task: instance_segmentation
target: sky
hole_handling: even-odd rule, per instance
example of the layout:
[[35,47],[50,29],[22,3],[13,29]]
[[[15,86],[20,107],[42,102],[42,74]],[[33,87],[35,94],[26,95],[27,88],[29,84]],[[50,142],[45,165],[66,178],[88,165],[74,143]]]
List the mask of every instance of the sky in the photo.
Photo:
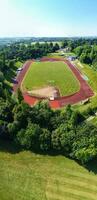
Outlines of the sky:
[[82,36],[97,36],[97,0],[0,0],[0,37],[34,37],[61,37]]

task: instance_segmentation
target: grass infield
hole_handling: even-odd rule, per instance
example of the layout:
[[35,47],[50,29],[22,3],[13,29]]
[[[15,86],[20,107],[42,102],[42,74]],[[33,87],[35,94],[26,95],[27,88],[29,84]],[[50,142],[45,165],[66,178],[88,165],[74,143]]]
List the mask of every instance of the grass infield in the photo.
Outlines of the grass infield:
[[73,94],[77,92],[80,88],[79,82],[73,73],[69,68],[67,65],[60,61],[61,62],[34,62],[31,66],[26,74],[26,75],[23,80],[22,84],[22,88],[26,88],[27,90],[31,90],[44,87],[49,85],[57,87],[59,89],[61,96],[65,96]]

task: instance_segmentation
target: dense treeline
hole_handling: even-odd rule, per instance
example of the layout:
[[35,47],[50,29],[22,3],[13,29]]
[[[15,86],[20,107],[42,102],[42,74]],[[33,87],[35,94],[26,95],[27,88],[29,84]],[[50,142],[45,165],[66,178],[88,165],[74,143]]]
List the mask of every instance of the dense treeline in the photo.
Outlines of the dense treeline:
[[40,102],[32,108],[30,107],[22,101],[22,97],[18,91],[18,101],[10,97],[6,99],[6,102],[2,97],[0,100],[0,138],[14,141],[18,145],[22,148],[25,149],[38,152],[52,152],[61,153],[65,155],[78,160],[83,163],[93,158],[97,155],[97,128],[90,124],[85,121],[85,115],[83,115],[79,112],[73,110],[71,106],[67,106],[67,109],[59,110],[55,111],[50,108],[47,102]]
[[44,42],[46,43],[40,44],[38,42],[34,44],[33,45],[28,43],[26,44],[17,42],[6,46],[7,47],[3,47],[0,51],[0,94],[3,95],[4,95],[4,91],[3,93],[4,90],[6,94],[7,93],[8,87],[3,80],[6,79],[7,81],[11,81],[12,77],[13,79],[15,75],[14,70],[16,70],[15,67],[15,63],[16,61],[20,61],[24,62],[29,59],[36,59],[45,56],[49,53],[52,53],[59,49],[59,47],[58,43],[53,44],[52,42],[50,43]]
[[64,41],[62,46],[65,47],[69,47],[71,51],[75,53],[82,63],[84,63],[92,65],[95,70],[97,70],[97,39],[90,39],[92,40],[88,39],[87,40],[83,39],[80,39],[75,41],[68,40],[70,41]]
[[97,45],[97,38],[92,38],[94,39],[90,38],[92,39],[81,38],[77,39],[78,38],[74,39],[67,39],[62,42],[62,46],[63,48],[68,47],[70,47],[71,51],[75,49],[77,47],[87,45],[91,46],[96,45]]
[[88,64],[93,65],[93,66],[97,71],[97,45],[89,46],[91,45],[82,45],[84,46],[80,46],[74,49],[74,51],[79,58],[81,62]]
[[[21,148],[33,151],[40,152],[50,153],[54,152],[59,153],[78,160],[83,163],[88,161],[96,156],[97,156],[97,128],[90,123],[86,121],[86,117],[90,115],[95,113],[96,110],[88,109],[86,113],[81,113],[75,110],[69,105],[61,110],[53,110],[49,107],[48,102],[40,102],[33,107],[29,107],[28,105],[23,102],[23,98],[20,89],[17,93],[17,98],[11,94],[11,92],[7,90],[7,85],[5,81],[6,74],[8,70],[8,72],[11,77],[11,70],[14,66],[13,60],[14,58],[20,56],[20,53],[16,56],[16,48],[13,48],[13,45],[11,46],[7,55],[1,53],[0,70],[0,139],[9,140],[13,141]],[[41,55],[36,54],[39,58]],[[10,54],[13,57],[9,57]],[[38,45],[40,44],[35,44]]]
[[48,54],[48,53],[52,53],[59,49],[59,47],[58,43],[53,44],[52,42],[48,43],[47,42],[43,43],[42,44],[37,42],[38,43],[32,44],[27,44],[19,43],[15,43],[11,45],[8,46],[1,51],[0,56],[5,55],[6,59],[7,60],[11,59],[9,60],[15,59],[22,60],[24,61],[28,59],[33,59],[34,57],[34,59],[42,57]]

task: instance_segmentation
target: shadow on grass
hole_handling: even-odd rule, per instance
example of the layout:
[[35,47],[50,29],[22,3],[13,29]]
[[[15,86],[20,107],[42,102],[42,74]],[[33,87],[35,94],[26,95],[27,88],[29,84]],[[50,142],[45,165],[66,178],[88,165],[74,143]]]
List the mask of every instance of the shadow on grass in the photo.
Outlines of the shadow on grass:
[[[96,176],[97,172],[97,157],[95,157],[95,158],[90,161],[89,161],[86,163],[82,164],[81,161],[75,160],[75,162],[79,164],[81,166],[82,166],[90,172],[93,172]],[[71,158],[70,157],[70,159],[71,159]],[[73,159],[72,158],[72,160],[73,160]]]
[[8,153],[6,152],[13,154],[19,153],[21,150],[14,142],[9,141],[0,139],[0,152],[3,152]]
[[90,172],[94,172],[92,173],[97,174],[97,157],[87,163],[86,165],[85,163],[85,168]]
[[44,152],[46,151],[42,151],[35,149],[37,150],[33,149],[35,150],[27,150],[26,148],[22,148],[14,142],[9,140],[1,139],[0,140],[0,152],[5,152],[6,153],[7,152],[13,154],[18,153],[22,151],[26,151],[24,150],[29,151],[30,151],[30,152],[46,156],[46,155],[53,156],[62,155],[62,153],[53,151],[48,151]]
[[[13,142],[10,141],[0,140],[0,152],[10,153],[12,154],[16,154],[26,149],[22,149]],[[76,162],[81,166],[82,166],[87,169],[89,172],[94,172],[92,173],[97,174],[97,157],[87,163],[83,165],[80,163],[82,162],[74,161]],[[35,151],[31,151],[31,152],[42,155],[47,156],[45,155],[53,156],[51,157],[56,156],[62,155],[64,156],[62,153],[63,152],[48,151],[50,152]],[[69,157],[65,155],[65,158],[66,157],[72,160],[74,159],[70,158]]]

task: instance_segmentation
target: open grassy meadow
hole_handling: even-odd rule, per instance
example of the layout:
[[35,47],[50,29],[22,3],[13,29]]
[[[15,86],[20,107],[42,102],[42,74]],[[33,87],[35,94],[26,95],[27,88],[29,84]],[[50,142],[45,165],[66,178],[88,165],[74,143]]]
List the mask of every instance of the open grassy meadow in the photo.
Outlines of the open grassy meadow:
[[[4,143],[0,142],[0,200],[97,200],[97,174],[96,176],[97,168],[97,162],[92,163],[94,167],[94,172],[87,169],[81,166],[74,161],[67,158],[63,156],[52,156],[35,154],[28,151],[17,152],[16,149],[12,148],[12,144]],[[91,170],[91,164],[87,167]]]
[[22,88],[26,88],[27,90],[31,90],[44,87],[49,85],[57,87],[59,89],[61,96],[69,95],[74,93],[78,91],[80,87],[77,79],[67,65],[64,64],[64,62],[34,62],[29,69],[22,83]]

